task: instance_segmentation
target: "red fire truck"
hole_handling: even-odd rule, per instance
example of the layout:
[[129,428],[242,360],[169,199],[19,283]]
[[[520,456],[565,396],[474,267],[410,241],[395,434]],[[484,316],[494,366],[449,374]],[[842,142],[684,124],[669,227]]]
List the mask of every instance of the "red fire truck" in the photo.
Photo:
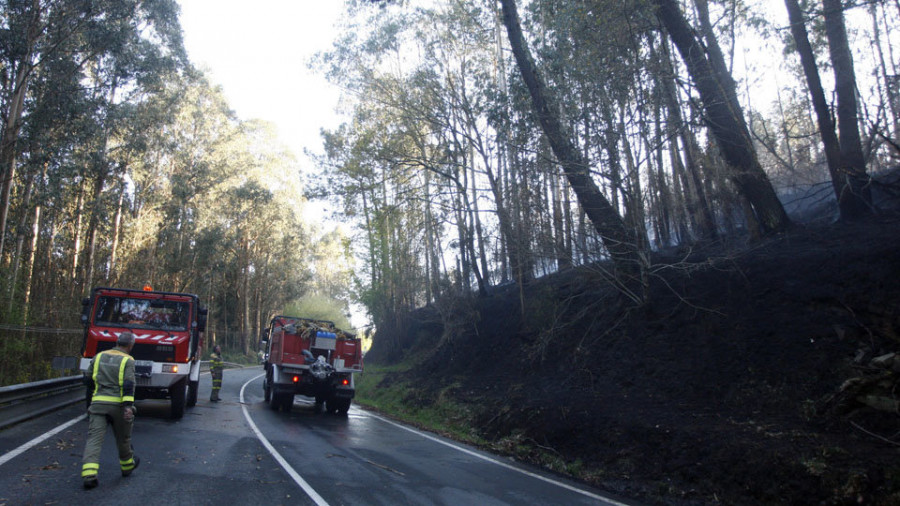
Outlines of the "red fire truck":
[[[91,359],[98,353],[116,346],[117,335],[130,330],[136,337],[132,355],[135,360],[136,388],[135,399],[171,399],[171,418],[178,419],[183,416],[185,408],[196,405],[198,393],[201,339],[201,334],[205,329],[207,309],[200,305],[199,298],[192,294],[154,291],[148,286],[142,290],[100,287],[93,290],[90,297],[83,300],[82,322],[85,328],[80,365],[81,370],[86,373]],[[85,398],[89,403],[92,392],[88,391]]]
[[346,415],[355,394],[354,374],[362,372],[363,365],[361,340],[351,334],[336,328],[334,322],[289,316],[275,316],[262,341],[266,350],[264,390],[264,399],[275,410],[291,411],[295,394],[314,398],[317,411],[323,408],[327,412]]

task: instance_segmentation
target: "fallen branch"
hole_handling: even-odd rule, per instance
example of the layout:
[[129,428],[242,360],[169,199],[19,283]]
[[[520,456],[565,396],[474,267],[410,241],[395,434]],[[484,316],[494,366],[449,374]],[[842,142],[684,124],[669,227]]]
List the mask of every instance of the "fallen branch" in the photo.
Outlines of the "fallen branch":
[[852,426],[864,433],[871,436],[890,444],[896,446],[900,447],[900,443],[896,442],[874,433],[863,428],[854,422],[850,422]]

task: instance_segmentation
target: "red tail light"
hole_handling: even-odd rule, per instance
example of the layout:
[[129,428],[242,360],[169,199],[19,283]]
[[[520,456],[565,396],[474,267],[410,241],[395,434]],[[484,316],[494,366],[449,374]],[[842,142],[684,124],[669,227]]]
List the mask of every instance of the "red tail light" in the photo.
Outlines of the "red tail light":
[[294,383],[298,383],[300,378],[299,377],[299,376],[294,375],[296,376],[293,376],[292,380]]
[[349,384],[349,380],[345,378],[346,379],[342,379],[341,384],[344,386],[348,386]]

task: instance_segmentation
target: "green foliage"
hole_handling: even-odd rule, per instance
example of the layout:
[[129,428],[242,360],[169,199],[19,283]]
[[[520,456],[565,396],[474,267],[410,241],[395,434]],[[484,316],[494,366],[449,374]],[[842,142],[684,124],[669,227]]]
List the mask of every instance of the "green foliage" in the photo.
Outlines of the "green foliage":
[[[279,141],[270,124],[236,119],[221,91],[186,62],[174,0],[95,2],[86,11],[84,2],[63,1],[51,4],[41,15],[58,30],[37,33],[30,61],[39,62],[26,85],[25,109],[18,143],[16,183],[26,180],[32,189],[28,200],[22,187],[13,188],[5,242],[0,261],[4,282],[0,283],[0,323],[31,321],[37,325],[77,328],[80,298],[98,285],[138,288],[149,282],[157,290],[196,293],[209,308],[208,335],[219,336],[227,349],[249,354],[263,316],[307,291],[314,272],[305,267],[325,260],[307,247],[310,227],[302,221],[303,194],[297,161]],[[0,67],[15,70],[24,56],[32,3],[19,2],[9,6],[10,29],[0,34],[7,52],[0,48]],[[6,75],[0,106],[8,111],[16,75]],[[20,369],[10,356],[1,356],[0,370]],[[341,286],[337,271],[329,272],[324,286]],[[33,220],[38,219],[35,249],[29,247]],[[321,253],[337,257],[337,247]]]
[[484,440],[478,436],[473,426],[473,417],[470,408],[454,400],[449,393],[460,385],[452,383],[434,392],[423,390],[422,385],[409,383],[397,378],[396,373],[401,372],[410,365],[400,365],[384,367],[367,365],[365,371],[358,379],[355,402],[388,414],[395,418],[469,443],[484,444]]
[[284,310],[280,313],[287,315],[315,319],[322,319],[334,322],[338,328],[349,331],[352,328],[347,314],[347,306],[342,302],[326,295],[314,294],[308,294],[285,305]]

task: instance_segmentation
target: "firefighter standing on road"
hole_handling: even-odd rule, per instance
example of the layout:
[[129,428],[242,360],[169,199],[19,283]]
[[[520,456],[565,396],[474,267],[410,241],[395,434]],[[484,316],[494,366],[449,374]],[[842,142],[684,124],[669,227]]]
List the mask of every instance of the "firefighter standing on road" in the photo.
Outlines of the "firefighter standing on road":
[[222,360],[220,346],[216,345],[210,357],[210,370],[212,378],[212,389],[210,401],[215,402],[220,402],[219,393],[222,382],[224,364]]
[[83,457],[82,477],[84,489],[92,489],[98,485],[99,460],[107,425],[112,425],[117,445],[122,476],[128,477],[139,465],[140,459],[135,456],[131,444],[131,436],[136,409],[133,405],[135,385],[135,361],[130,355],[136,337],[130,332],[124,332],[117,337],[117,347],[98,353],[90,362],[90,376],[85,376],[86,383],[92,387],[92,399],[88,409],[89,429]]

